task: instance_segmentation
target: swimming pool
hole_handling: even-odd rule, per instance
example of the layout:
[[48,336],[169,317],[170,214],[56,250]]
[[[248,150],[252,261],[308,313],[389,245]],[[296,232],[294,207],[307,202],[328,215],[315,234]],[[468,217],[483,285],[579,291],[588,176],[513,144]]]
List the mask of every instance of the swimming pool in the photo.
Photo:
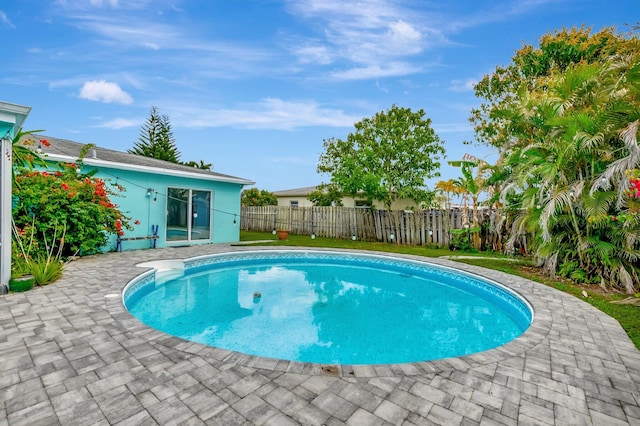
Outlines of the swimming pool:
[[252,355],[295,361],[329,364],[385,364],[424,361],[470,354],[500,346],[521,335],[531,324],[533,312],[528,302],[508,288],[477,276],[423,262],[387,256],[325,251],[278,250],[241,252],[195,258],[175,264],[166,271],[130,282],[123,293],[123,301],[128,310],[145,324],[162,331],[188,340]]

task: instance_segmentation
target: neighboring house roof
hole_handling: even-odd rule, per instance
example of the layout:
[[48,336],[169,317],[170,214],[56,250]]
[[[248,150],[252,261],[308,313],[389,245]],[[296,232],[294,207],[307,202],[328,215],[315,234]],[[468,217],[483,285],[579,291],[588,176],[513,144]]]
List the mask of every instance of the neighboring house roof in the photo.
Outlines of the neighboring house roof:
[[278,197],[308,196],[309,194],[317,189],[317,186],[312,186],[310,187],[296,188],[292,189],[276,191],[272,193]]
[[[244,185],[251,185],[256,182],[245,179],[198,168],[187,166],[143,156],[108,149],[96,146],[90,148],[83,161],[85,165],[98,167],[102,166],[118,169],[177,176],[197,178],[207,180],[234,183]],[[68,162],[75,162],[85,144],[68,140],[41,135],[32,135],[24,136],[22,140],[35,140],[35,146],[29,146],[33,150],[40,148],[49,160]],[[38,143],[44,138],[50,143],[49,148]]]
[[[304,187],[278,191],[273,192],[274,195],[278,197],[284,197],[307,196],[318,188],[317,186],[312,186],[308,187]],[[361,193],[364,197],[364,192],[360,190],[359,194]],[[349,196],[348,194],[344,194],[344,196]]]

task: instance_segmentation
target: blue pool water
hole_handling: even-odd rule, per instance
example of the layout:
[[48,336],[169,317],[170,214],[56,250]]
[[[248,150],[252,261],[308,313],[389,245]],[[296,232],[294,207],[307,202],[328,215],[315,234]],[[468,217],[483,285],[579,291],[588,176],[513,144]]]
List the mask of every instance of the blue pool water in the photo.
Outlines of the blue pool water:
[[508,289],[475,276],[432,265],[382,256],[360,255],[331,252],[245,252],[204,258],[186,262],[183,276],[164,282],[149,279],[132,284],[125,290],[124,301],[128,310],[145,324],[162,331],[192,341],[253,355],[304,362],[352,364],[382,364],[424,361],[469,354],[500,346],[522,334],[532,322],[532,310],[526,302]]

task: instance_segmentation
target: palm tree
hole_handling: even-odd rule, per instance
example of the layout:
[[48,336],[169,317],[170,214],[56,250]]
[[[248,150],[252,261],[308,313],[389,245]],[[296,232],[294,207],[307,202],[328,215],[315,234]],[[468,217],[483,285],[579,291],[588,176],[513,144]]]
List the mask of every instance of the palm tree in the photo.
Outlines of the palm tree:
[[452,197],[462,195],[464,191],[457,181],[453,179],[450,179],[446,181],[442,180],[436,183],[435,188],[438,192],[444,195],[445,199],[444,210],[447,212],[443,215],[444,223],[444,227],[449,230],[448,237],[450,243],[451,237],[451,224],[450,220],[451,216],[452,201]]
[[629,184],[623,170],[640,166],[640,150],[637,144],[637,131],[640,112],[638,97],[638,54],[634,61],[626,61],[627,67],[617,61],[600,65],[577,65],[546,79],[544,90],[520,90],[517,103],[511,111],[504,111],[504,115],[510,117],[515,142],[503,151],[505,162],[512,170],[511,177],[505,181],[503,196],[510,190],[518,188],[521,213],[516,219],[510,242],[527,231],[533,234],[538,258],[549,273],[560,273],[582,281],[592,282],[597,278],[603,286],[607,284],[621,286],[629,293],[638,285],[640,250],[638,233],[640,222],[637,216],[631,216],[622,224],[616,218],[624,213],[624,194]]
[[[461,168],[462,177],[458,179],[456,185],[462,194],[466,210],[466,200],[470,197],[472,204],[472,218],[471,229],[475,229],[479,230],[480,226],[478,211],[480,194],[485,190],[486,172],[489,167],[488,163],[470,154],[465,154],[462,160],[447,162],[452,166]],[[481,239],[478,232],[473,232],[473,244],[474,248],[479,249],[481,244]],[[472,169],[476,169],[475,177]]]
[[450,179],[446,181],[442,180],[436,183],[435,188],[437,191],[445,196],[445,200],[444,209],[450,209],[452,204],[451,203],[453,195],[458,195],[462,194],[461,189],[453,179]]

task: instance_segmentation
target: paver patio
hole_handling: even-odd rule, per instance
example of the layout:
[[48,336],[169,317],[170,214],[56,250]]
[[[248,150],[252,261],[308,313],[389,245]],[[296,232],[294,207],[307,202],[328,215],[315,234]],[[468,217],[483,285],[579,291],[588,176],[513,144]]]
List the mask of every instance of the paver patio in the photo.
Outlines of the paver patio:
[[164,424],[251,425],[503,425],[613,425],[640,424],[640,353],[617,322],[581,300],[525,279],[443,259],[425,259],[430,262],[452,266],[497,280],[523,294],[535,308],[535,321],[523,336],[500,348],[465,357],[410,364],[370,366],[326,366],[259,358],[188,342],[148,329],[122,307],[121,292],[126,283],[146,269],[134,266],[141,262],[255,248],[210,245],[116,253],[85,257],[67,264],[63,278],[51,285],[0,297],[0,425],[143,425]]

